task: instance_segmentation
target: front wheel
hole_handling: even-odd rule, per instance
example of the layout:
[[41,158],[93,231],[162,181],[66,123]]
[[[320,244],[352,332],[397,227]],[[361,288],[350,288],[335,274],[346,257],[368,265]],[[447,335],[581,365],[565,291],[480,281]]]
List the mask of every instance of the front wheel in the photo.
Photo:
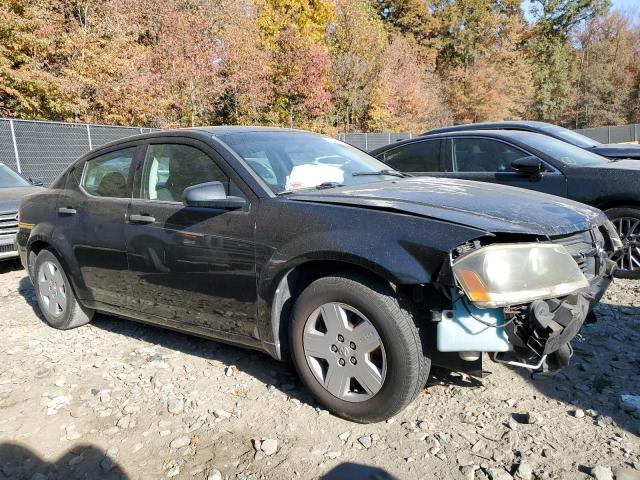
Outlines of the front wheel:
[[75,297],[68,278],[58,259],[51,251],[44,249],[37,255],[33,269],[33,281],[40,309],[47,323],[54,328],[64,330],[79,327],[89,322],[94,314],[93,310],[87,309],[78,303]]
[[396,414],[408,405],[425,385],[431,363],[424,355],[411,304],[397,295],[389,285],[366,276],[345,273],[316,280],[305,289],[295,303],[290,331],[290,341],[294,364],[304,384],[325,408],[337,415],[350,420],[363,423],[382,421]]
[[623,249],[611,258],[619,265],[614,276],[621,278],[636,279],[640,279],[640,209],[625,207],[608,209],[605,213],[611,221],[616,229],[623,243]]

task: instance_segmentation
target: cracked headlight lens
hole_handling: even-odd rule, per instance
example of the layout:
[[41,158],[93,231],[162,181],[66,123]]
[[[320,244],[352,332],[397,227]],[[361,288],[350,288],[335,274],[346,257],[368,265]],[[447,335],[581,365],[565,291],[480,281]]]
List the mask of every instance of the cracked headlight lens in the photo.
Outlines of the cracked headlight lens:
[[611,221],[607,220],[604,224],[604,227],[608,234],[612,245],[613,251],[616,252],[622,249],[624,245],[623,244],[617,231],[615,227]]
[[469,299],[478,307],[490,308],[527,303],[537,299],[550,298],[566,295],[588,286],[588,282],[576,262],[563,245],[528,243],[522,244],[499,244],[483,247],[455,260],[452,265],[455,278]]

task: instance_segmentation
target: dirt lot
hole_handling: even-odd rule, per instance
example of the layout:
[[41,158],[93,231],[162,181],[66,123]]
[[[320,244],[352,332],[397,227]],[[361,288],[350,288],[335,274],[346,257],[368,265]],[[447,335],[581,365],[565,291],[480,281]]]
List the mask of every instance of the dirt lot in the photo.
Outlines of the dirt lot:
[[426,389],[406,411],[386,423],[358,426],[324,412],[304,391],[290,368],[264,355],[106,316],[97,316],[89,326],[66,332],[52,330],[39,317],[31,283],[16,263],[0,266],[0,478],[53,479],[94,478],[148,479],[173,477],[191,479],[386,478],[551,479],[598,478],[637,479],[640,473],[640,411],[626,412],[619,402],[622,394],[640,394],[640,283],[618,281],[597,310],[599,321],[584,328],[571,366],[555,377],[531,378],[527,373],[485,361],[488,374],[482,381],[454,375],[431,379]]

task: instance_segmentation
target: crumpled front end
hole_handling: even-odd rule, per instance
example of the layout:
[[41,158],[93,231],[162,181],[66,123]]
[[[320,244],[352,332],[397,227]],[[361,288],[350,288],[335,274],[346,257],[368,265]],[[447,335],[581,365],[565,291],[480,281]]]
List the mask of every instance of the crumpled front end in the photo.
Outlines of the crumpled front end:
[[452,251],[449,264],[444,266],[440,278],[440,291],[446,299],[441,309],[432,309],[431,318],[435,325],[434,363],[465,371],[481,371],[481,352],[488,352],[493,360],[538,371],[552,371],[567,365],[572,354],[570,342],[579,332],[585,321],[596,320],[591,309],[600,299],[611,282],[615,264],[608,258],[620,247],[620,241],[608,220],[587,230],[564,235],[515,241],[509,237],[481,239],[461,245]]

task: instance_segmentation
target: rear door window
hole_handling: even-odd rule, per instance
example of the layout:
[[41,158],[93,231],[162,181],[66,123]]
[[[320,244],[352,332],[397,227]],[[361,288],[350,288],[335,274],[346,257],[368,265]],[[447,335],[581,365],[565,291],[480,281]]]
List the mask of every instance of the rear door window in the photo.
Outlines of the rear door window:
[[94,158],[86,162],[84,169],[82,180],[82,185],[85,191],[92,195],[100,197],[121,198],[128,198],[132,195],[129,189],[129,180],[131,168],[135,153],[136,147],[129,148],[108,153]]
[[382,161],[393,169],[403,172],[436,172],[440,171],[440,160],[441,140],[431,140],[429,141],[421,141],[407,144],[386,151],[382,154],[378,155],[378,159]]

